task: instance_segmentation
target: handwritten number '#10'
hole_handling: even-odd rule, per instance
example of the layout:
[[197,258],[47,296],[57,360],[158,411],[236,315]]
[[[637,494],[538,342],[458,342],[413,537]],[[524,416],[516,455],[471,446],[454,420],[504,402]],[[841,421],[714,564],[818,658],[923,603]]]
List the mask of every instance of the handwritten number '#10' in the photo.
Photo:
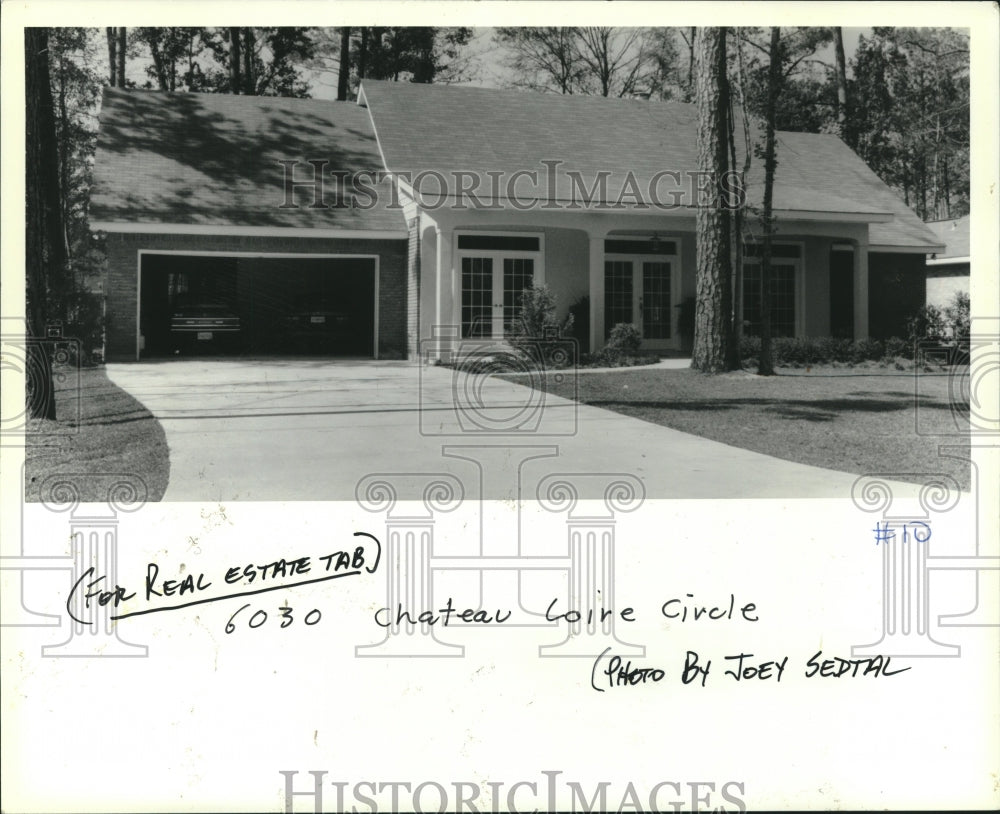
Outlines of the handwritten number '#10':
[[[263,609],[259,609],[249,618],[248,627],[254,629],[261,627],[267,621],[268,615]],[[287,606],[282,606],[278,609],[281,613],[281,622],[280,626],[282,629],[288,627],[293,623],[292,608]],[[304,622],[308,627],[317,624],[321,618],[321,612],[317,609],[312,609],[304,618]],[[235,611],[226,624],[225,631],[228,635],[235,631],[234,619],[244,610],[251,605],[245,604]]]

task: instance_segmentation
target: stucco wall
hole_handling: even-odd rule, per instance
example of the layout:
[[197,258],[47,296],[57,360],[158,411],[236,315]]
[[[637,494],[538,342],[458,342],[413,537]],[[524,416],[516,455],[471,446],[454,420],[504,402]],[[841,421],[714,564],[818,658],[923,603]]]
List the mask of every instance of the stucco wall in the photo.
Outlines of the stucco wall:
[[[436,211],[422,214],[420,258],[423,271],[421,290],[421,335],[428,335],[436,313],[437,297],[434,271],[437,267],[436,224],[453,240],[455,231],[537,232],[545,236],[545,280],[557,298],[561,317],[580,296],[589,293],[589,229],[592,234],[603,234],[610,227],[609,239],[628,237],[651,238],[655,233],[662,241],[679,240],[681,277],[679,303],[696,294],[696,244],[693,217],[656,218],[613,215],[527,212],[509,213]],[[830,291],[830,260],[833,244],[866,244],[869,227],[864,223],[808,222],[788,219],[779,223],[776,241],[801,243],[803,249],[801,287],[797,305],[800,309],[800,335],[812,337],[829,336],[831,332]],[[875,259],[875,293],[885,293],[880,261]],[[450,284],[443,294],[445,308],[450,309],[453,294]],[[885,322],[885,303],[879,303],[877,312]],[[907,308],[911,304],[909,288],[904,285]],[[911,262],[907,255],[899,255],[908,269]]]
[[968,263],[934,266],[926,266],[926,301],[928,305],[934,305],[939,308],[943,308],[952,304],[955,294],[960,293],[969,294],[970,288],[970,267]]

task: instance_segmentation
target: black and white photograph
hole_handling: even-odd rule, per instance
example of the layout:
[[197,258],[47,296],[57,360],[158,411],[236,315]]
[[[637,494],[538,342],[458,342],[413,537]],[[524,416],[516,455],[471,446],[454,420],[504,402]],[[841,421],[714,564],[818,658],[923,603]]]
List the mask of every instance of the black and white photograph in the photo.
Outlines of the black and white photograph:
[[998,270],[998,10],[992,3],[303,2],[128,4],[34,0],[3,10],[2,467],[3,811],[698,811],[995,808],[1000,760],[1000,274]]

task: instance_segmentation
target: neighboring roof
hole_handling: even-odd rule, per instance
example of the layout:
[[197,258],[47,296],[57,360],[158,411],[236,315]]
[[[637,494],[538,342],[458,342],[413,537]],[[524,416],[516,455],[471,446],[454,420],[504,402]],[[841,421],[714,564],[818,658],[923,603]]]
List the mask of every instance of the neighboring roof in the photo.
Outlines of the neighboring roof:
[[945,249],[934,254],[933,259],[940,261],[956,259],[968,260],[970,256],[970,216],[966,215],[958,219],[930,222],[926,224],[936,236],[940,243],[945,244]]
[[[562,161],[554,177],[555,199],[570,200],[571,186],[567,171],[579,173],[589,187],[599,172],[610,172],[604,201],[617,202],[631,171],[643,192],[658,173],[666,171],[688,172],[698,168],[696,106],[684,103],[536,93],[468,87],[363,80],[360,101],[370,108],[387,170],[419,176],[421,172],[475,172],[484,180],[479,189],[490,189],[487,171],[509,178],[520,170],[544,170],[542,161]],[[779,132],[774,208],[832,219],[869,220],[872,246],[936,249],[935,238],[916,216],[837,136]],[[674,189],[667,180],[656,186],[662,199],[690,207],[694,202],[687,182]],[[762,186],[760,161],[755,159],[749,182],[751,204],[759,202]],[[422,191],[435,196],[440,188],[435,178],[426,178]]]
[[[306,161],[326,158],[328,170],[382,170],[382,163],[367,111],[352,103],[305,99],[190,93],[170,93],[104,88],[91,199],[91,222],[127,224],[184,224],[192,226],[285,227],[331,230],[406,231],[401,210],[387,209],[389,182],[376,186],[380,193],[374,208],[309,208],[313,190],[301,187],[297,192],[298,208],[284,208],[284,168],[278,161],[297,160],[294,180],[311,179],[313,168]],[[337,182],[327,175],[324,200],[331,205],[337,202]]]

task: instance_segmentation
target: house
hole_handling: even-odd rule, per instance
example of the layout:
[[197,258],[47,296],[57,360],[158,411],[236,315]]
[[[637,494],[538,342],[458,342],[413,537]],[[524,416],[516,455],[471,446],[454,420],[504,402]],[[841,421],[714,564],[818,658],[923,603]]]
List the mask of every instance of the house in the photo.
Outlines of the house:
[[332,300],[353,314],[353,339],[348,349],[353,355],[403,358],[406,352],[406,324],[410,310],[406,226],[401,210],[390,208],[389,181],[378,183],[372,207],[336,206],[345,192],[332,177],[318,200],[308,188],[286,201],[285,172],[296,177],[315,167],[379,170],[381,162],[368,111],[354,104],[282,98],[134,91],[106,88],[102,102],[91,204],[91,229],[105,238],[108,261],[106,359],[139,359],[172,353],[171,318],[180,300],[226,302],[239,314],[245,348],[258,352],[282,349],[281,335],[288,312],[302,302]]
[[[677,306],[695,294],[695,220],[700,187],[715,188],[698,174],[695,111],[693,105],[364,80],[357,103],[107,89],[103,100],[91,209],[91,228],[107,237],[108,359],[139,359],[169,351],[169,316],[181,296],[224,299],[240,316],[247,349],[264,353],[280,349],[284,321],[296,300],[332,301],[351,311],[353,340],[343,352],[377,358],[418,358],[422,340],[499,339],[516,316],[519,292],[533,284],[547,284],[563,313],[586,296],[590,301],[585,335],[591,348],[601,347],[614,323],[636,323],[647,349],[680,349]],[[944,248],[926,226],[836,136],[781,132],[774,202],[777,221],[772,317],[778,335],[867,337],[901,334],[907,312],[923,304],[924,256]],[[750,236],[738,306],[748,332],[754,332],[759,254]],[[746,203],[760,203],[760,174],[750,174]]]
[[956,293],[969,294],[970,266],[970,216],[966,215],[957,219],[952,219],[926,223],[939,242],[945,246],[944,250],[934,253],[928,254],[926,258],[926,303],[942,309],[951,304]]

